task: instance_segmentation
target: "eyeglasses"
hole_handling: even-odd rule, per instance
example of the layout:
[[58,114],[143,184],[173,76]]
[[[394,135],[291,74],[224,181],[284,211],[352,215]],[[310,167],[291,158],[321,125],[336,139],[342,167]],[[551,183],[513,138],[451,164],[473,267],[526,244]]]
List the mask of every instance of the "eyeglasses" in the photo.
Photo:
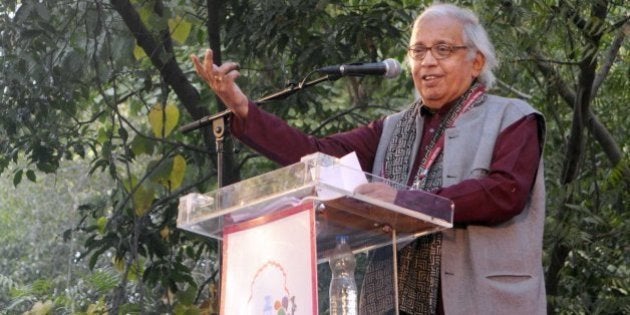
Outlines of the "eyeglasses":
[[420,45],[409,47],[409,54],[413,59],[418,60],[423,60],[427,53],[430,49],[434,58],[439,60],[447,58],[452,55],[453,52],[460,49],[467,49],[467,46],[457,46],[445,43],[441,43],[428,47]]

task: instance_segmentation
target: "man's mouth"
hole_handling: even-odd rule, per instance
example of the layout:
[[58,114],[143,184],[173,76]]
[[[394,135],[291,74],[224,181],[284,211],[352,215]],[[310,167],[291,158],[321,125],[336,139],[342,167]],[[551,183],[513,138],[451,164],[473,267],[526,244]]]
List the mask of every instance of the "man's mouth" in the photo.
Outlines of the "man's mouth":
[[421,80],[427,80],[425,81],[433,80],[439,78],[439,76],[435,75],[424,75],[420,77],[423,79]]

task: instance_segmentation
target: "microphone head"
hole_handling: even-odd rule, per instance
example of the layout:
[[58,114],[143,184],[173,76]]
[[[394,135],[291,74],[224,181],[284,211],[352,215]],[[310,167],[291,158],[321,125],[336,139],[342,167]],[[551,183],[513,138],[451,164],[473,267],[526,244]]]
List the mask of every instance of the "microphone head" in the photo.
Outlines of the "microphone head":
[[382,75],[386,78],[394,78],[401,74],[401,67],[400,63],[396,60],[391,58],[389,58],[381,62],[385,65],[386,69],[385,73]]

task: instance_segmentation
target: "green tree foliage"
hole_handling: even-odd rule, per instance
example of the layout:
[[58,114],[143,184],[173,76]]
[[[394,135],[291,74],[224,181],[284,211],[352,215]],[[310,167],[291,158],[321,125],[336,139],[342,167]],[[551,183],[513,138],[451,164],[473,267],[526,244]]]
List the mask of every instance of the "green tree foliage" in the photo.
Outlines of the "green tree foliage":
[[478,12],[488,12],[487,19],[504,63],[499,77],[511,79],[501,85],[514,88],[514,95],[525,98],[545,113],[547,120],[547,143],[546,147],[548,206],[545,251],[546,280],[550,313],[622,313],[628,311],[628,268],[629,254],[627,246],[630,230],[624,222],[628,219],[627,204],[629,183],[628,146],[628,133],[621,127],[628,124],[626,105],[630,97],[627,75],[630,69],[627,62],[629,54],[626,36],[630,28],[628,12],[618,1],[594,1],[587,4],[573,1],[535,1],[528,5],[516,2],[502,2],[498,8],[483,4]]
[[[42,173],[55,173],[63,161],[87,160],[91,176],[110,178],[111,187],[73,205],[81,219],[66,231],[66,237],[84,241],[79,258],[95,271],[89,277],[99,288],[81,310],[90,314],[106,308],[113,314],[141,309],[159,312],[197,312],[201,304],[217,307],[212,288],[216,283],[216,244],[175,229],[178,196],[191,191],[208,191],[217,187],[215,136],[208,127],[184,135],[175,128],[224,108],[194,73],[188,56],[210,46],[215,52],[215,63],[233,59],[241,64],[240,86],[254,99],[316,77],[312,70],[328,64],[393,58],[404,61],[411,20],[431,1],[303,0],[270,1],[96,0],[61,1],[12,0],[0,2],[0,174],[9,174],[15,186],[27,179],[35,183]],[[628,187],[628,72],[628,12],[622,1],[484,1],[453,1],[478,12],[495,43],[502,65],[497,74],[500,83],[493,93],[526,99],[547,116],[547,144],[545,152],[549,197],[545,249],[550,313],[611,313],[627,311],[629,286],[627,209]],[[347,78],[321,84],[279,101],[263,105],[299,128],[315,135],[324,135],[365,123],[409,104],[414,98],[408,73],[393,81],[376,78]],[[224,184],[271,170],[276,166],[226,138]],[[28,270],[26,278],[3,274],[0,278],[0,287],[12,288],[47,279]],[[52,294],[36,296],[42,306],[49,299],[61,304]],[[2,224],[10,224],[12,217],[2,216]]]
[[[40,301],[42,307],[52,306],[59,311],[64,310],[69,313],[83,308],[82,303],[98,299],[100,295],[109,292],[100,290],[105,287],[102,283],[109,283],[109,291],[117,286],[119,278],[107,262],[99,264],[99,270],[91,275],[86,264],[75,260],[76,254],[80,252],[83,240],[79,238],[70,238],[62,233],[78,223],[76,208],[85,200],[92,200],[96,203],[103,198],[94,196],[98,191],[108,191],[110,182],[107,178],[89,177],[85,172],[88,166],[85,162],[77,161],[72,163],[62,162],[58,171],[54,174],[41,176],[37,183],[25,182],[15,188],[9,172],[0,176],[0,244],[4,244],[0,250],[0,313],[14,314],[36,309],[35,303]],[[98,275],[109,275],[110,281],[103,281],[106,277],[100,276],[101,282]]]

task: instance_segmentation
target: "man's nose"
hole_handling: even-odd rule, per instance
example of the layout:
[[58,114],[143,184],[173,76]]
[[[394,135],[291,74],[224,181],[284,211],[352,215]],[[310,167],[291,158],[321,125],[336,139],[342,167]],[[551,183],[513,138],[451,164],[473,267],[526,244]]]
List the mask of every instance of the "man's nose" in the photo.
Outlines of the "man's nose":
[[432,50],[428,50],[425,55],[421,62],[421,65],[433,65],[437,64],[437,60],[433,55],[433,54]]

